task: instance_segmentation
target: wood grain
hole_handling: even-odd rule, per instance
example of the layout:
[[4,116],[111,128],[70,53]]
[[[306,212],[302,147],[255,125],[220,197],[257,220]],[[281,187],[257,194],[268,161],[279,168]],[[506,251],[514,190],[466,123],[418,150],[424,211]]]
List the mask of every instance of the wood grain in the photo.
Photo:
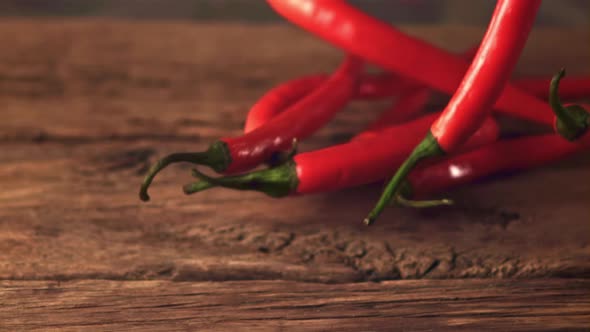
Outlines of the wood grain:
[[[79,143],[100,140],[195,140],[202,138],[208,142],[221,136],[238,134],[248,108],[268,89],[287,79],[315,72],[329,72],[336,67],[341,57],[340,52],[308,34],[285,25],[193,24],[180,23],[156,24],[93,20],[33,21],[7,19],[0,22],[0,43],[6,46],[0,56],[0,107],[4,120],[0,124],[0,141],[53,141]],[[579,41],[588,40],[590,34],[584,30],[565,30],[542,28],[533,33],[518,67],[518,75],[553,75],[561,66],[578,75],[589,74],[590,45]],[[476,44],[483,34],[483,29],[457,26],[420,26],[402,28],[407,32],[455,52]],[[374,106],[366,107],[356,106],[357,112],[348,112],[335,120],[332,126],[320,133],[316,140],[335,134],[341,135],[362,127],[380,108]]]
[[63,331],[240,331],[248,330],[271,331],[499,331],[588,331],[590,319],[590,280],[553,280],[549,279],[532,281],[442,280],[344,284],[332,285],[277,281],[241,282],[176,282],[160,281],[118,282],[114,281],[38,282],[0,281],[0,318],[2,331],[58,330]]
[[[590,160],[586,156],[520,175],[501,177],[451,193],[460,204],[455,208],[426,211],[390,209],[378,224],[368,229],[359,222],[378,196],[380,186],[368,186],[343,192],[277,200],[257,194],[215,190],[188,198],[180,193],[181,184],[190,181],[188,165],[172,167],[156,179],[150,204],[139,203],[137,192],[142,173],[156,157],[172,151],[202,149],[216,137],[238,134],[248,106],[270,87],[282,80],[311,72],[332,70],[340,58],[339,52],[304,33],[282,25],[258,26],[169,23],[134,23],[111,21],[43,21],[7,20],[0,22],[0,43],[6,47],[0,54],[0,177],[0,279],[78,279],[82,278],[204,280],[280,279],[331,282],[417,278],[516,277],[586,277],[590,275],[589,216],[590,187],[585,179],[590,177]],[[520,72],[548,75],[564,64],[572,72],[587,73],[590,45],[572,42],[588,37],[588,31],[536,30],[520,65]],[[301,148],[305,150],[342,141],[378,112],[379,106],[355,103]],[[408,27],[404,30],[455,51],[471,44],[482,34],[481,29],[450,27]],[[552,47],[557,41],[576,45],[576,49]]]
[[[389,210],[382,222],[368,229],[359,222],[380,191],[376,185],[336,193],[278,200],[258,194],[215,190],[199,196],[185,197],[179,185],[190,180],[188,167],[175,167],[162,174],[153,189],[153,202],[145,204],[137,200],[137,187],[151,151],[148,144],[115,143],[71,145],[44,144],[10,144],[0,161],[0,178],[3,188],[0,198],[0,277],[11,279],[56,279],[88,278],[131,279],[160,278],[177,280],[282,279],[334,282],[409,278],[589,276],[588,221],[588,184],[574,178],[588,178],[588,158],[576,158],[576,164],[564,163],[533,172],[486,182],[452,194],[460,203],[458,207],[433,211]],[[557,196],[546,187],[557,188],[568,179],[571,183]]]

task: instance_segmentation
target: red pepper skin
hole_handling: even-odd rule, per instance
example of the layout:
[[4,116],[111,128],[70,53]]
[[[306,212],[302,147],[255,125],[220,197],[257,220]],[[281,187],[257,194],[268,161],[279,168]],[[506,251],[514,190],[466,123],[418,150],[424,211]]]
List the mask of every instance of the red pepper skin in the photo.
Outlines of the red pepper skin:
[[[391,124],[405,121],[413,117],[423,110],[431,95],[430,89],[419,85],[414,85],[403,89],[391,108],[387,109],[381,113],[379,117],[375,120],[361,133],[353,138],[354,139],[362,138],[367,135],[372,135],[372,132],[377,131]],[[470,61],[476,53],[480,45],[470,48],[462,53],[462,57]]]
[[[409,81],[389,73],[383,73],[378,75],[366,75],[361,78],[358,90],[353,98],[365,100],[385,98],[397,95],[399,99],[391,108],[384,111],[366,130],[372,131],[399,121],[403,121],[415,113],[410,108],[409,102],[413,105],[416,112],[427,102],[426,89],[415,82]],[[259,99],[251,108],[248,113],[243,132],[247,133],[261,126],[312,91],[320,86],[329,76],[325,74],[314,74],[293,79],[283,83],[272,89]],[[567,78],[562,79],[560,89],[560,97],[567,99],[577,99],[590,96],[590,78],[584,77]],[[514,85],[530,94],[543,99],[547,98],[551,78],[521,78],[513,81]],[[476,53],[478,48],[472,48],[462,54],[465,59],[471,59]],[[406,116],[398,115],[399,109],[404,109]]]
[[369,138],[380,134],[383,129],[397,123],[409,120],[415,116],[424,109],[424,107],[430,98],[431,92],[425,88],[414,88],[407,91],[408,92],[404,92],[395,100],[390,109],[387,109],[381,113],[379,117],[360,133],[351,139],[354,140]]
[[148,171],[140,187],[139,196],[142,201],[150,201],[148,190],[156,175],[163,169],[172,163],[181,162],[187,162],[209,166],[218,173],[234,173],[248,170],[268,161],[277,153],[292,148],[293,140],[306,138],[331,119],[354,95],[358,88],[358,80],[364,66],[363,61],[356,57],[349,55],[335,73],[317,89],[292,105],[285,111],[271,120],[267,124],[239,137],[221,139],[211,144],[208,150],[201,152],[181,152],[168,155],[157,161]]
[[[430,96],[429,90],[418,83],[389,73],[383,73],[375,75],[365,75],[361,77],[358,90],[354,99],[377,99],[399,95],[398,99],[390,109],[386,109],[380,116],[367,127],[366,131],[376,131],[392,124],[407,120],[418,113],[427,102]],[[259,99],[249,111],[245,124],[244,132],[247,133],[261,126],[280,113],[289,106],[315,89],[327,79],[329,75],[321,74],[315,74],[301,77],[283,83],[272,89]],[[462,55],[466,60],[471,60],[478,50],[478,46],[467,49]]]
[[247,117],[244,129],[244,133],[248,133],[263,125],[278,114],[295,103],[318,87],[328,79],[328,75],[318,74],[303,77],[288,81],[274,88],[267,93],[257,102],[251,108]]
[[[384,129],[372,137],[314,151],[295,155],[294,160],[296,167],[298,182],[296,194],[305,194],[332,191],[344,188],[375,182],[383,179],[390,175],[393,168],[399,166],[428,130],[428,128],[437,117],[439,113],[433,113],[404,124]],[[495,141],[499,134],[498,126],[492,118],[488,118],[477,132],[466,142],[465,149],[481,146]]]
[[[410,152],[413,146],[425,133],[439,114],[430,114],[405,124],[391,127],[384,130],[374,137],[350,142],[316,151],[308,152],[295,155],[293,159],[275,167],[234,176],[226,176],[218,178],[212,178],[194,169],[193,173],[200,181],[185,185],[183,190],[187,194],[192,194],[215,187],[223,187],[241,190],[254,190],[263,192],[272,197],[282,197],[290,195],[307,194],[330,191],[378,181],[388,176],[392,167],[398,166]],[[497,139],[499,132],[498,127],[493,118],[489,118],[483,125],[468,141],[463,148],[467,150],[471,148],[489,144]],[[367,172],[367,165],[371,165],[371,169]],[[395,154],[390,153],[393,145]]]
[[498,0],[494,14],[478,51],[462,82],[444,111],[431,127],[429,132],[400,166],[386,186],[376,205],[362,222],[367,225],[372,224],[389,204],[395,199],[399,203],[403,203],[396,196],[406,177],[419,162],[425,159],[456,151],[475,130],[488,115],[502,91],[506,91],[505,87],[522,50],[532,27],[538,9],[540,5],[540,0]]
[[[300,77],[283,83],[269,91],[255,103],[248,113],[243,132],[248,133],[263,125],[290,106],[317,88],[327,80],[329,76],[324,74],[317,74]],[[377,75],[365,75],[360,78],[360,82],[357,90],[353,98],[365,100],[382,98],[394,96],[401,91],[419,87],[417,83],[397,77],[386,73]]]
[[509,79],[522,51],[534,22],[541,0],[498,0],[495,12],[478,51],[462,82],[440,117],[431,128],[431,132],[441,148],[447,152],[452,152],[458,147],[478,128],[480,123],[488,115]]
[[389,73],[383,73],[375,75],[367,75],[361,78],[359,89],[354,99],[361,99],[365,100],[374,99],[379,99],[394,96],[401,91],[419,87],[420,85],[418,82]]
[[[565,77],[560,84],[560,96],[565,99],[577,99],[590,97],[590,77]],[[522,78],[514,80],[514,84],[521,89],[526,91],[531,94],[543,99],[547,99],[551,80],[551,78]]]
[[292,145],[293,139],[303,139],[310,135],[327,122],[352,98],[357,88],[359,76],[363,68],[363,61],[353,56],[348,56],[345,61],[331,78],[320,87],[263,126],[240,137],[220,139],[226,144],[231,160],[224,173],[235,173],[253,168],[268,160],[277,151],[288,150]]
[[444,160],[413,170],[407,179],[409,183],[412,196],[421,197],[434,193],[441,192],[450,188],[466,184],[500,172],[522,170],[541,166],[548,163],[562,159],[589,147],[565,140],[556,134],[549,134],[499,141],[462,154],[451,156]]
[[[390,25],[373,18],[361,12],[342,1],[324,0],[303,0],[297,1],[267,0],[272,8],[291,22],[335,45],[370,62],[439,91],[451,94],[455,92],[469,66],[465,60],[458,56],[401,32]],[[514,116],[552,126],[553,121],[550,107],[545,103],[511,85],[507,85],[495,105],[495,109]],[[526,5],[531,0],[522,0]]]
[[[397,122],[404,121],[417,113],[426,103],[430,94],[426,88],[420,87],[417,83],[408,81],[388,73],[376,75],[366,75],[361,78],[358,91],[355,95],[354,99],[378,99],[398,95],[398,99],[394,103],[391,108],[384,111],[365,131],[374,131]],[[261,126],[312,91],[317,88],[329,78],[328,74],[314,74],[293,79],[283,83],[270,90],[253,105],[248,113],[243,132],[247,133]],[[560,88],[560,96],[567,99],[576,99],[590,96],[590,77],[563,78]],[[514,81],[515,85],[527,92],[540,98],[547,98],[551,78],[522,78]],[[474,55],[478,48],[471,48],[462,55],[467,59]],[[404,114],[399,114],[400,110],[404,110]],[[367,134],[363,132],[359,136]]]

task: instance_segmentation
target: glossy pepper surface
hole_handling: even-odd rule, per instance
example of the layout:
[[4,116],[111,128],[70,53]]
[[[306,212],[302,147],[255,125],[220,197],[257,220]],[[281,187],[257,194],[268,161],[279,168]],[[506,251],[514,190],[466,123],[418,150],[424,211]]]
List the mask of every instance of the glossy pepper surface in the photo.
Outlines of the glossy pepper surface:
[[363,61],[354,56],[348,56],[336,72],[320,87],[295,103],[284,112],[274,118],[264,126],[238,137],[230,138],[223,138],[212,144],[207,151],[194,153],[175,153],[161,159],[149,170],[141,186],[139,196],[144,201],[150,200],[147,190],[157,173],[171,163],[183,161],[197,164],[206,165],[218,172],[232,173],[244,171],[255,167],[271,159],[274,153],[290,149],[294,139],[303,139],[312,134],[330,120],[352,97],[357,90],[358,78],[364,67]]
[[537,11],[540,5],[541,0],[498,0],[493,16],[479,49],[461,84],[440,116],[433,124],[430,131],[398,170],[388,184],[375,207],[363,221],[368,225],[375,221],[382,211],[394,198],[405,177],[420,160],[434,156],[456,151],[479,126],[488,115],[501,93],[505,91],[506,85],[523,49],[535,19]]
[[[305,153],[295,155],[292,160],[276,167],[247,174],[214,179],[195,172],[201,181],[185,186],[185,192],[194,193],[217,186],[246,190],[258,190],[274,197],[280,197],[295,194],[306,194],[331,191],[373,182],[381,180],[389,174],[392,167],[399,165],[428,129],[438,114],[429,114],[410,122],[384,129],[376,136]],[[491,143],[497,139],[499,131],[496,122],[490,117],[468,141],[464,149],[469,149]],[[393,146],[396,152],[390,153]]]
[[[391,72],[416,81],[423,85],[448,94],[453,94],[457,89],[470,64],[460,56],[447,51],[404,33],[390,25],[367,15],[343,1],[325,0],[300,0],[296,1],[266,0],[272,8],[291,22],[342,49],[358,56]],[[495,106],[497,110],[520,118],[548,125],[552,124],[551,111],[547,104],[509,84],[505,88]],[[517,36],[528,35],[524,21],[521,30],[512,30]],[[534,13],[536,10],[530,0],[520,0],[529,5],[528,10]]]
[[455,155],[429,165],[415,169],[408,177],[405,189],[407,195],[418,198],[472,182],[500,172],[523,170],[541,166],[564,158],[580,152],[589,147],[563,140],[558,134],[546,134],[498,141],[461,154]]

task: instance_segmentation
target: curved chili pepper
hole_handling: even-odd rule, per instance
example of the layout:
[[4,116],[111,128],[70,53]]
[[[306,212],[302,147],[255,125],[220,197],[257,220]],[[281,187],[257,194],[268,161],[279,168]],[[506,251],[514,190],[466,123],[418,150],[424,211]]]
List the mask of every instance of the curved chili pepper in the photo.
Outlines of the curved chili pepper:
[[564,106],[561,103],[559,95],[560,81],[565,75],[565,69],[561,69],[553,78],[550,85],[549,101],[555,114],[555,118],[554,127],[556,132],[569,141],[575,141],[583,137],[582,141],[588,141],[590,144],[590,134],[586,135],[589,131],[590,125],[590,112],[580,105],[572,104]]
[[394,102],[390,108],[385,110],[370,124],[360,133],[352,138],[352,140],[364,139],[370,137],[378,136],[383,129],[397,123],[400,123],[413,117],[423,110],[431,95],[431,92],[426,88],[409,88],[407,92],[402,92]]
[[[293,23],[352,54],[356,54],[366,60],[390,71],[415,80],[426,86],[445,93],[454,94],[469,66],[468,62],[453,54],[402,32],[387,24],[367,15],[342,1],[320,0],[301,0],[297,1],[267,0],[271,7],[278,13]],[[547,125],[552,125],[552,115],[548,105],[540,100],[508,84],[503,91],[494,108],[510,115]],[[514,31],[515,35],[521,35],[521,31]],[[531,0],[523,0],[526,4]]]
[[244,128],[244,133],[248,133],[263,125],[278,114],[320,86],[330,76],[323,74],[306,76],[285,82],[270,90],[260,99],[253,105],[248,113]]
[[[279,166],[272,168],[241,175],[218,178],[210,178],[197,171],[193,173],[202,180],[184,187],[185,192],[189,194],[218,186],[242,190],[255,190],[263,192],[272,197],[280,197],[295,194],[306,194],[330,191],[378,181],[388,176],[391,168],[399,164],[410,152],[413,145],[421,139],[438,114],[430,114],[405,124],[385,129],[375,137],[350,142],[315,151],[303,153],[294,156],[292,160]],[[464,149],[485,145],[496,140],[499,132],[498,126],[493,119],[489,118],[469,140]],[[370,172],[366,169],[370,164]]]
[[[248,113],[247,119],[244,128],[244,132],[247,133],[263,125],[274,117],[282,112],[291,105],[311,92],[316,89],[328,79],[328,76],[324,74],[316,74],[294,79],[283,83],[272,89],[258,100]],[[365,75],[361,77],[357,91],[355,91],[354,99],[378,99],[393,96],[402,91],[419,87],[418,83],[403,79],[387,73],[376,75]]]
[[541,166],[548,163],[559,160],[588,148],[589,147],[569,142],[554,134],[540,135],[499,141],[459,155],[451,156],[446,159],[427,166],[418,168],[410,173],[402,190],[404,196],[422,197],[429,194],[438,192],[474,181],[500,172],[522,170]]
[[[539,166],[546,163],[560,159],[588,147],[583,144],[573,144],[565,142],[556,135],[542,135],[503,141],[484,146],[476,150],[451,157],[435,164],[419,168],[410,173],[407,182],[402,188],[406,197],[409,189],[414,195],[423,196],[428,193],[432,193],[471,182],[472,181],[502,171],[526,169]],[[572,141],[580,138],[590,127],[590,114],[584,109],[590,109],[590,105],[574,105],[560,106],[558,92],[563,92],[562,80],[566,74],[563,69],[550,80],[544,80],[543,85],[551,86],[551,92],[544,95],[551,95],[554,108],[558,109],[557,114],[561,115],[560,109],[566,109],[565,121],[557,117],[555,124],[556,132]],[[412,109],[411,96],[408,102],[399,104],[401,113],[408,113],[400,105],[405,104]],[[573,111],[573,125],[564,124]],[[378,134],[370,131],[361,133],[357,137]],[[581,140],[590,142],[590,134],[588,139]],[[377,122],[374,130],[378,129]]]
[[[590,97],[590,77],[574,77],[572,78],[564,78],[560,84],[560,97],[567,99],[573,99],[586,98]],[[547,99],[549,95],[550,84],[552,79],[540,78],[520,78],[513,81],[514,85],[527,92],[540,98]]]
[[149,197],[147,190],[157,173],[171,163],[180,162],[188,162],[196,164],[206,165],[218,172],[233,173],[250,169],[270,159],[275,153],[289,149],[294,139],[302,139],[307,137],[332,118],[348,101],[357,89],[358,78],[364,66],[362,61],[354,56],[347,56],[344,62],[334,74],[322,86],[293,105],[287,110],[262,127],[247,134],[233,138],[223,138],[211,145],[209,149],[203,152],[191,153],[174,153],[159,160],[148,172],[141,186],[139,195],[141,200],[148,201]]
[[386,72],[374,75],[366,75],[361,78],[358,91],[354,98],[363,100],[374,99],[382,99],[382,98],[395,96],[400,91],[402,91],[420,86],[420,84],[413,80],[394,75],[390,73]]
[[[413,85],[409,85],[403,91],[399,91],[398,97],[390,109],[383,111],[378,118],[371,123],[368,127],[352,139],[356,139],[372,135],[377,131],[392,124],[407,120],[420,111],[426,104],[431,94],[429,89]],[[567,98],[580,98],[586,96],[590,96],[590,78],[577,77],[570,79],[562,79],[564,75],[558,74],[559,78],[555,77],[551,79],[542,79],[532,78],[515,80],[514,83],[525,91],[543,98],[550,96],[549,88],[552,82],[559,84],[559,96]],[[585,123],[590,120],[587,115],[583,115],[582,126],[589,127]],[[466,58],[470,56],[473,49],[470,49],[462,55]],[[559,98],[557,94],[553,94],[554,98]],[[564,129],[556,129],[558,133]],[[557,121],[553,125],[556,128]],[[554,90],[557,91],[557,85]]]
[[441,115],[433,124],[429,132],[391,179],[375,207],[363,221],[368,225],[375,221],[382,211],[393,199],[407,174],[423,159],[455,151],[479,126],[486,117],[502,92],[523,49],[535,19],[541,0],[498,0],[494,14],[478,51],[460,86]]
[[[401,100],[395,102],[393,106],[385,111],[367,127],[367,131],[390,125],[395,122],[404,120],[413,113],[407,105],[410,101],[416,105],[414,110],[418,111],[421,106],[417,101],[418,95],[423,95],[422,103],[426,104],[426,88],[422,87],[417,83],[409,81],[389,73],[383,73],[376,75],[365,75],[361,77],[358,90],[353,99],[377,99],[396,96]],[[249,109],[243,132],[247,133],[261,126],[318,87],[330,76],[326,74],[314,74],[292,79],[277,86],[266,93]],[[590,96],[590,78],[581,77],[563,79],[560,85],[560,96],[569,99],[576,99]],[[548,94],[551,78],[521,78],[513,81],[514,85],[527,92],[540,98],[548,98]],[[464,59],[470,59],[474,55],[478,48],[471,48],[463,53]],[[399,109],[406,110],[407,116],[398,115]],[[418,90],[423,90],[419,94]]]
[[[430,99],[431,93],[430,89],[423,86],[410,85],[401,91],[397,99],[393,104],[391,108],[385,110],[370,124],[360,134],[355,136],[353,139],[360,139],[368,135],[370,136],[374,134],[374,132],[392,124],[408,120],[421,111]],[[460,55],[467,60],[471,60],[476,53],[479,47],[479,46],[469,48]]]
[[[358,90],[354,99],[375,99],[399,95],[397,100],[392,107],[382,112],[379,117],[367,127],[367,131],[374,131],[397,122],[403,121],[418,113],[429,99],[430,94],[428,89],[422,86],[417,82],[388,73],[382,73],[378,75],[365,75],[361,77]],[[243,132],[247,133],[266,123],[293,103],[318,87],[328,76],[324,74],[316,74],[294,79],[281,84],[267,92],[249,111],[247,117]],[[479,46],[469,48],[461,54],[464,59],[471,60],[477,51]],[[401,109],[405,112],[400,114]]]

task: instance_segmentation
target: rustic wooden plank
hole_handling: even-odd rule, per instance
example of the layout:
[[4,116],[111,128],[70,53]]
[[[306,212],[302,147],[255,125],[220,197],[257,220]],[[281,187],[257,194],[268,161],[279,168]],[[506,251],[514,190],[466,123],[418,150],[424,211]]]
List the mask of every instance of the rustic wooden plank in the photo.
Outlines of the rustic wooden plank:
[[46,330],[83,331],[242,331],[246,330],[269,331],[316,331],[320,330],[357,331],[489,331],[587,331],[590,320],[590,280],[549,279],[533,281],[517,280],[495,281],[477,280],[433,281],[407,281],[329,285],[278,281],[177,283],[164,281],[121,282],[117,281],[84,281],[66,282],[44,281],[33,282],[7,281],[0,282],[0,322],[0,330],[13,331]]
[[[0,44],[7,46],[0,54],[0,202],[0,279],[76,279],[81,278],[206,280],[281,279],[332,282],[410,278],[517,277],[590,276],[589,213],[590,187],[582,180],[590,177],[590,159],[586,156],[529,173],[475,185],[452,194],[461,204],[454,208],[429,211],[389,210],[377,226],[366,228],[359,223],[378,195],[379,186],[368,186],[339,193],[275,200],[256,194],[214,190],[191,198],[180,194],[180,184],[190,181],[187,165],[172,167],[156,180],[151,204],[139,203],[136,189],[148,164],[158,155],[177,150],[202,150],[212,138],[238,133],[247,107],[270,86],[282,80],[304,73],[334,68],[340,53],[300,31],[283,26],[257,26],[173,23],[135,23],[107,21],[45,21],[3,20],[0,24]],[[537,30],[519,71],[547,75],[563,64],[573,72],[588,72],[589,45],[575,42],[588,35],[588,31]],[[337,141],[367,122],[376,109],[360,105],[346,110],[328,128],[302,146],[305,150]],[[482,29],[451,27],[408,27],[409,32],[432,40],[450,49],[460,49],[476,40]],[[574,47],[555,48],[556,41],[567,42]]]
[[[0,141],[40,140],[79,141],[102,139],[193,139],[201,137],[209,141],[220,136],[238,134],[248,107],[266,90],[284,80],[309,73],[333,70],[341,57],[341,52],[302,31],[283,25],[201,24],[174,23],[162,24],[101,20],[31,21],[6,19],[0,22],[0,43],[6,46],[0,56],[0,110],[4,120],[0,124]],[[518,68],[519,73],[549,76],[565,65],[572,74],[590,74],[590,44],[581,42],[590,39],[587,29],[561,29],[539,28],[533,33]],[[404,30],[447,49],[458,51],[476,43],[483,33],[482,27],[446,26],[407,26]],[[360,128],[379,108],[374,106],[362,108],[367,112],[350,112],[338,118],[334,125],[319,136]]]
[[[588,205],[590,190],[587,182],[575,180],[590,177],[590,159],[586,156],[525,174],[500,178],[454,192],[452,196],[460,203],[457,207],[430,211],[391,209],[377,225],[367,228],[360,222],[379,194],[379,186],[369,186],[337,193],[276,200],[260,194],[215,190],[189,197],[182,195],[180,185],[191,180],[187,165],[172,168],[160,176],[153,189],[153,201],[146,205],[138,201],[137,190],[150,153],[149,144],[111,143],[84,145],[44,144],[4,145],[6,151],[0,158],[0,239],[0,278],[36,279],[40,278],[63,279],[96,277],[122,279],[160,278],[177,280],[282,279],[334,282],[407,278],[590,276]],[[558,195],[552,188],[562,188]]]

